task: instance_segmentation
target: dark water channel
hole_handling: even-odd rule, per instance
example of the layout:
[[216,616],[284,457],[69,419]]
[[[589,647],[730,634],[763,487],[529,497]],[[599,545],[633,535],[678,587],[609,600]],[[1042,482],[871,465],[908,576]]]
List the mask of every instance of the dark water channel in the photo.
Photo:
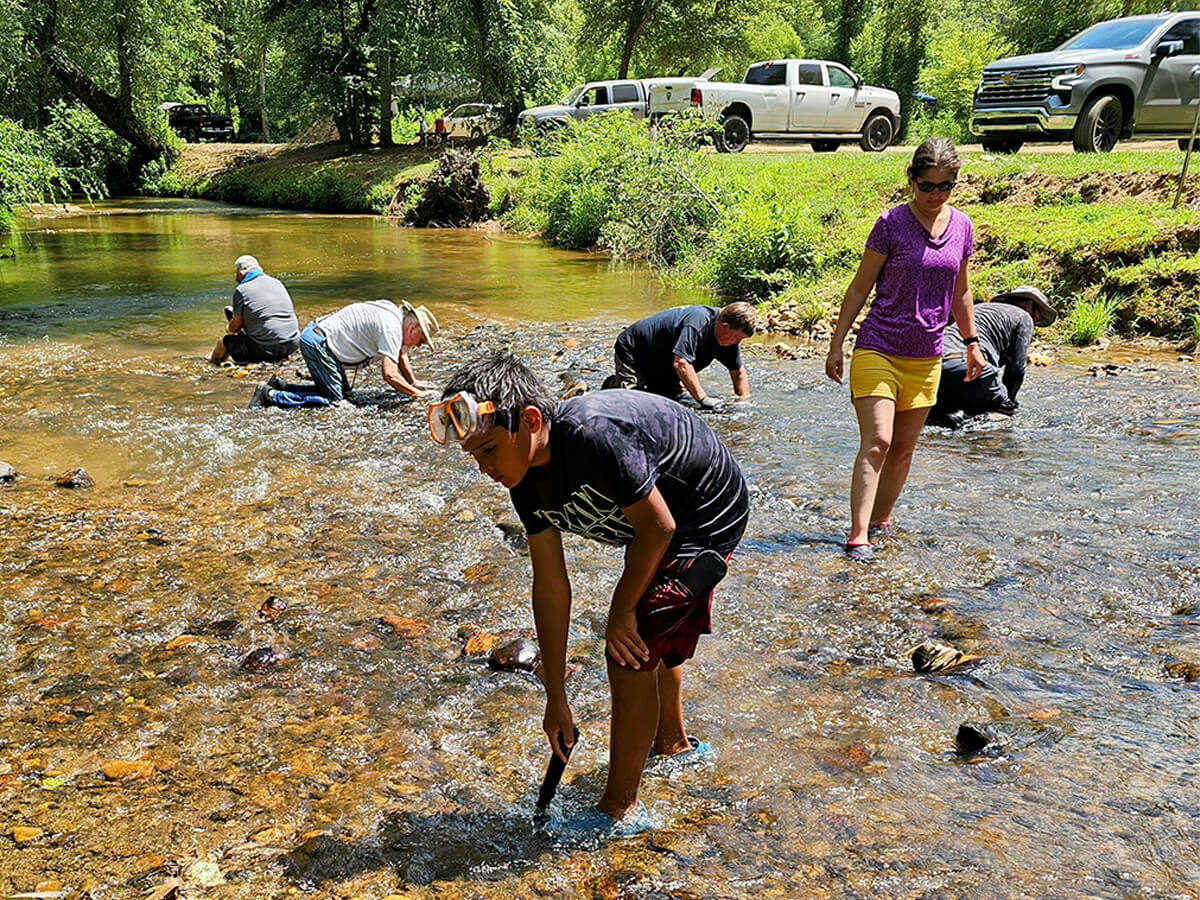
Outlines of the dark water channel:
[[[463,658],[463,625],[501,634],[530,628],[528,560],[496,524],[515,521],[506,497],[460,455],[429,443],[422,412],[387,395],[376,373],[359,383],[379,403],[318,413],[244,409],[254,383],[202,362],[221,326],[234,256],[250,250],[291,286],[302,319],[353,300],[405,296],[435,308],[446,336],[437,355],[416,354],[418,375],[438,378],[473,351],[511,343],[550,381],[573,363],[595,387],[622,322],[701,295],[670,290],[645,272],[492,234],[402,231],[370,218],[285,215],[163,202],[107,204],[88,214],[33,221],[19,240],[17,262],[0,262],[0,456],[23,476],[0,491],[0,893],[137,898],[178,876],[188,897],[744,897],[1196,897],[1200,880],[1200,685],[1167,676],[1166,662],[1199,661],[1200,387],[1194,367],[1167,358],[1090,373],[1084,357],[1031,370],[1018,420],[958,435],[927,434],[879,565],[858,569],[841,560],[848,473],[857,439],[848,399],[812,359],[779,359],[763,345],[749,352],[753,403],[714,420],[750,481],[755,513],[689,677],[692,727],[719,750],[716,765],[644,782],[644,798],[664,827],[649,835],[597,848],[563,845],[532,831],[529,816],[545,761],[539,685]],[[588,800],[603,782],[609,705],[601,658],[604,617],[620,554],[568,538],[575,593],[570,689],[583,736],[560,796],[566,809]],[[983,660],[960,674],[915,676],[905,652],[929,636],[949,640]],[[963,759],[952,748],[962,721],[992,724],[1005,741],[997,754]],[[58,489],[53,477],[82,464],[97,482],[89,491]],[[282,661],[258,673],[239,667],[248,652],[272,646]],[[402,637],[377,622],[385,614],[418,620]],[[288,604],[273,620],[257,612],[272,594]]]

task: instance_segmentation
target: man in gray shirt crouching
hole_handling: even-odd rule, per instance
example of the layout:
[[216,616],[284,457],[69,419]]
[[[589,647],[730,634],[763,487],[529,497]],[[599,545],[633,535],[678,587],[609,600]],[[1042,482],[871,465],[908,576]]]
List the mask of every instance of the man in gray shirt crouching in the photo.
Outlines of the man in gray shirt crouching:
[[239,364],[281,361],[299,349],[298,322],[290,295],[281,281],[264,273],[256,258],[244,254],[235,261],[235,287],[232,307],[226,307],[227,331],[217,342],[210,357],[211,363],[218,364],[229,358]]

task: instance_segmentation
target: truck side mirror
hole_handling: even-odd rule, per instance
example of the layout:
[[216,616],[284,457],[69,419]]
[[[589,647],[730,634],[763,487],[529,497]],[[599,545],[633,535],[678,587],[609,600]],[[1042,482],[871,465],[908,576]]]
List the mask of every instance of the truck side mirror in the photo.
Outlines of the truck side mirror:
[[855,85],[856,89],[861,89],[865,84],[865,80],[863,77],[856,75],[855,78]]
[[1169,39],[1158,42],[1153,55],[1155,59],[1159,59],[1176,55],[1182,52],[1184,45],[1183,40],[1173,39]]

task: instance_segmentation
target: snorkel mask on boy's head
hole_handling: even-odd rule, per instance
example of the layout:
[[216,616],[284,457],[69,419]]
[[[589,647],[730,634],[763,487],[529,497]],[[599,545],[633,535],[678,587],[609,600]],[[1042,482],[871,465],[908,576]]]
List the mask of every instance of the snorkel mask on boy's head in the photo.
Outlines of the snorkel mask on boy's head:
[[449,397],[428,406],[428,420],[431,437],[437,443],[445,445],[452,441],[461,442],[472,436],[499,425],[512,433],[519,425],[520,418],[518,411],[497,409],[493,401],[478,401],[469,392],[461,391]]

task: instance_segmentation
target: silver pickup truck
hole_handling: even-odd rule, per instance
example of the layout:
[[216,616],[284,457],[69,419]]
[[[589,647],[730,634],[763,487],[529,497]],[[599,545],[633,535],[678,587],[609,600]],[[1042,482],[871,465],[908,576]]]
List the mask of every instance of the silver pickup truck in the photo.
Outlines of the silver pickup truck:
[[[624,111],[636,118],[656,118],[688,108],[691,104],[691,90],[695,77],[683,79],[663,78],[635,80],[627,79],[588,82],[573,89],[558,103],[523,109],[517,118],[519,127],[536,129],[562,125],[569,119],[579,119],[605,112]],[[705,80],[720,69],[710,69],[699,77]]]
[[970,128],[988,152],[1015,153],[1025,141],[1072,141],[1075,149],[1082,152],[1108,152],[1123,138],[1178,139],[1184,149],[1192,129],[1200,94],[1200,11],[1129,17],[1101,22],[1076,35],[1051,52],[1000,59],[985,67],[973,103]]

